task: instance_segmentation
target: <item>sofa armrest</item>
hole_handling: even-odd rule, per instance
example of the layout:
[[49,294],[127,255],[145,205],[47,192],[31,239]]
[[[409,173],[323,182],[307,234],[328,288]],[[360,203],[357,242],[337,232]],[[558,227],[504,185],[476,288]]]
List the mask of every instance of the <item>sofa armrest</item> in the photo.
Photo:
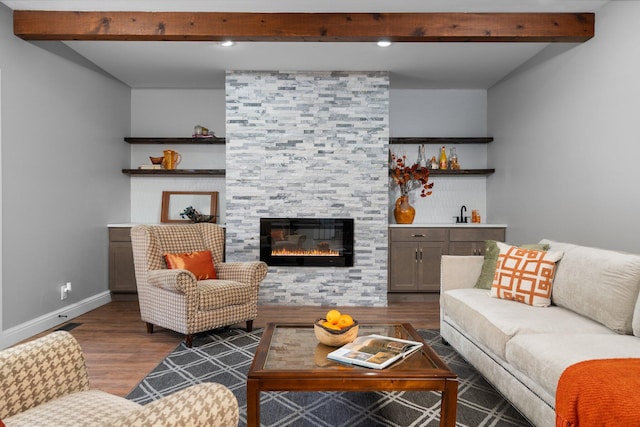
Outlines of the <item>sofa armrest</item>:
[[484,258],[480,256],[459,256],[443,255],[441,258],[441,295],[445,292],[452,289],[467,288],[473,288],[480,274]]
[[110,421],[109,426],[143,426],[166,427],[195,427],[204,426],[237,427],[239,419],[239,412],[237,400],[232,392],[223,385],[215,383],[205,383],[192,386],[150,403],[131,413]]
[[261,281],[265,278],[268,270],[267,264],[261,261],[254,261],[252,262],[236,262],[222,263],[215,266],[218,279],[237,281],[243,283],[248,283],[254,285],[259,285]]
[[162,269],[158,270],[152,270],[148,271],[147,281],[149,285],[175,292],[179,292],[187,295],[196,292],[197,285],[197,281],[194,275],[190,271],[181,269]]
[[0,351],[0,411],[0,419],[7,418],[52,400],[71,393],[89,389],[89,380],[85,360],[80,345],[70,333],[63,331],[57,331],[35,340]]

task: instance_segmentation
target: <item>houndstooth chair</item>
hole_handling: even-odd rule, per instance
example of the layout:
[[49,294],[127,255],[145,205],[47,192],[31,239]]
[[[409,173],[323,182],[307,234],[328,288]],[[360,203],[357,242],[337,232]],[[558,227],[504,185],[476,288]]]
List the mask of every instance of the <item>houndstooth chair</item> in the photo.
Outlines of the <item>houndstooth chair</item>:
[[131,427],[196,427],[215,426],[236,427],[239,419],[238,403],[233,393],[223,385],[215,383],[204,383],[191,386],[143,406],[121,397],[90,388],[85,358],[79,344],[69,332],[57,331],[40,338],[0,351],[0,425],[4,424],[8,427],[42,427],[46,426],[67,427],[93,426],[100,427],[124,426]]
[[[153,324],[187,335],[184,342],[188,347],[192,346],[193,334],[246,321],[247,330],[252,331],[253,321],[257,316],[258,289],[267,272],[267,265],[261,261],[223,263],[224,229],[212,222],[180,225],[137,225],[131,228],[131,236],[139,303],[142,320],[147,323],[147,332],[153,333]],[[216,280],[197,280],[190,271],[177,269],[167,269],[164,253],[183,253],[203,250],[211,251],[217,276]]]

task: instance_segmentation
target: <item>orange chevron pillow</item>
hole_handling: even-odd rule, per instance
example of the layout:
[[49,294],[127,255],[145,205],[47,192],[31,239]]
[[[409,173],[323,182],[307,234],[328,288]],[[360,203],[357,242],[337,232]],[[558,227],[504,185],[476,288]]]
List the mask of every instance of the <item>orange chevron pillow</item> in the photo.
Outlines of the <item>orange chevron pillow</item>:
[[498,242],[499,254],[491,289],[491,296],[502,299],[512,300],[534,306],[545,307],[551,305],[551,297],[553,281],[556,269],[556,263],[563,257],[563,252],[553,251],[540,251],[521,248]]
[[197,251],[193,252],[170,254],[172,253],[165,253],[164,255],[167,266],[170,269],[184,269],[191,272],[195,275],[197,280],[217,279],[217,277],[212,258],[211,252],[207,250],[208,251]]

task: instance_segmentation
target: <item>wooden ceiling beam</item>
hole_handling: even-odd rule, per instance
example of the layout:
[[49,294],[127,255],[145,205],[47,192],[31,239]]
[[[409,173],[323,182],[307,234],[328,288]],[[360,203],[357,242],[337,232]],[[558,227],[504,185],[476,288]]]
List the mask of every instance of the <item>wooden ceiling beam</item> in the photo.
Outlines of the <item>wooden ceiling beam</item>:
[[394,42],[584,42],[594,36],[594,13],[251,13],[229,12],[127,12],[121,11],[93,12],[16,10],[13,13],[14,35],[26,40],[115,40],[138,41],[221,41],[225,40],[261,42],[370,42],[384,39]]

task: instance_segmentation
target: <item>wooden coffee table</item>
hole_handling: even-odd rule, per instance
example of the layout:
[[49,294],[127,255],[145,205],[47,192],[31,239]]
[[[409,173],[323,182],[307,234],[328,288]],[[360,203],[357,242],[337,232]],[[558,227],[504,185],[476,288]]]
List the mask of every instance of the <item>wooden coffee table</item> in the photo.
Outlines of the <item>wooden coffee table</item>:
[[[382,370],[371,369],[342,364],[328,360],[325,356],[335,349],[319,343],[315,337],[312,325],[269,323],[265,329],[248,373],[247,386],[247,426],[260,426],[260,393],[271,391],[289,391],[298,392],[321,391],[436,391],[442,392],[441,403],[440,426],[455,426],[456,420],[457,394],[458,385],[457,377],[426,343],[421,350]],[[360,324],[359,335],[378,334],[422,342],[425,342],[409,323],[401,324]]]

